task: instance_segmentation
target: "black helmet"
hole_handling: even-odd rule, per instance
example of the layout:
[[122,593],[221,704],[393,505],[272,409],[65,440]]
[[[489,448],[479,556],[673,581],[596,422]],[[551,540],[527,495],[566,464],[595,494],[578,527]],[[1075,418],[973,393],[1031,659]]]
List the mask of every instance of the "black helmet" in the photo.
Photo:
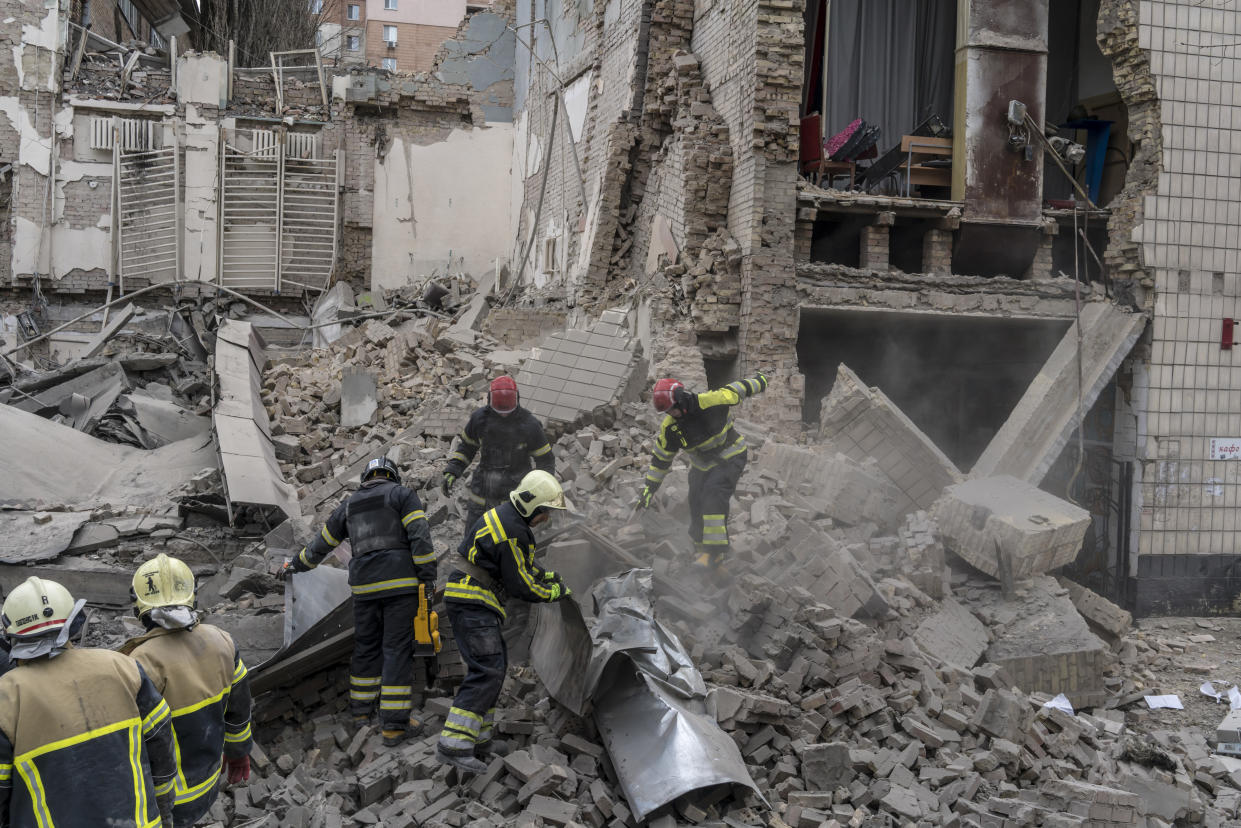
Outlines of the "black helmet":
[[361,481],[364,483],[373,477],[381,474],[394,482],[400,483],[400,475],[396,465],[393,461],[386,457],[381,457],[370,460],[367,464],[361,475]]

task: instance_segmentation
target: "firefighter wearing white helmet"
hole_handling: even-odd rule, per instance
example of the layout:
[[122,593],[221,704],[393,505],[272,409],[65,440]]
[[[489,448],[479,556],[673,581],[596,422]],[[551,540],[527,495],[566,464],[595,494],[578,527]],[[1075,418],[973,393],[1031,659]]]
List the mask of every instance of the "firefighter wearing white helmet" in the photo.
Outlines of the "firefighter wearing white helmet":
[[[11,590],[0,616],[16,667],[0,677],[0,824],[17,828],[53,825],[113,825],[172,826],[176,767],[170,709],[140,664],[123,654],[107,650],[74,648],[70,641],[85,602],[75,600],[66,588],[53,581],[32,577]],[[90,772],[64,773],[65,768],[78,768]]]
[[134,612],[148,632],[125,643],[120,650],[136,659],[169,704],[178,747],[174,818],[177,825],[190,826],[202,818],[216,799],[220,774],[225,773],[228,781],[235,784],[249,779],[251,696],[245,666],[231,637],[223,630],[200,621],[195,609],[195,576],[185,562],[162,553],[141,565],[133,576],[131,590]]
[[491,751],[492,723],[507,669],[507,654],[501,631],[508,597],[533,603],[558,601],[570,595],[570,591],[557,574],[534,563],[536,547],[532,528],[549,521],[552,509],[566,509],[562,487],[548,471],[531,470],[511,492],[508,501],[484,513],[449,565],[451,573],[444,592],[445,608],[468,673],[459,688],[437,743],[437,758],[471,774],[486,770],[483,760]]

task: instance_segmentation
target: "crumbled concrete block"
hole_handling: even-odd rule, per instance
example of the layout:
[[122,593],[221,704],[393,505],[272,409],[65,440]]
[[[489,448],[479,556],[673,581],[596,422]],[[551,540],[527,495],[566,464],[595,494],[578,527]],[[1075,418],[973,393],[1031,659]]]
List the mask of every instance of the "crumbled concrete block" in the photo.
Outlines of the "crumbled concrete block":
[[972,668],[987,647],[989,636],[985,627],[969,610],[954,600],[949,599],[942,602],[938,611],[925,619],[915,630],[914,639],[922,650],[943,662],[967,669]]
[[974,479],[948,487],[931,510],[946,546],[973,566],[994,577],[1000,577],[1002,569],[1010,579],[1019,580],[1050,571],[1073,561],[1077,555],[1091,519],[1085,510],[1013,477],[1000,477]]

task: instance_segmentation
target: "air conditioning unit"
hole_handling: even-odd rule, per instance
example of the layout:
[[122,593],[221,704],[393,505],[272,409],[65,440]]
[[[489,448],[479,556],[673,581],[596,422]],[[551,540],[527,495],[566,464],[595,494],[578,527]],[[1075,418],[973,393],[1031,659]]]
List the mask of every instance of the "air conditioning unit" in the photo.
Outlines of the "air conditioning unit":
[[388,49],[395,49],[397,46],[397,40],[393,39],[385,41]]
[[[151,150],[158,147],[159,122],[150,120],[125,118],[116,119],[122,150],[129,151]],[[90,147],[94,150],[112,150],[114,142],[113,137],[113,118],[96,116],[91,118],[90,133]]]

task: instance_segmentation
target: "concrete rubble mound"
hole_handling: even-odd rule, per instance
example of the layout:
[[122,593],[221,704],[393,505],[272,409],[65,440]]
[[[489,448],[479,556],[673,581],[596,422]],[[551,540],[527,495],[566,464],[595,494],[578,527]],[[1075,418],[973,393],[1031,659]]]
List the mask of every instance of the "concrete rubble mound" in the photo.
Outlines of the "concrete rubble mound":
[[[31,567],[0,562],[4,588],[35,571],[64,579],[99,607],[87,643],[114,647],[135,629],[124,608],[133,565],[163,550],[188,560],[200,579],[200,606],[239,641],[257,687],[255,776],[218,798],[205,825],[311,828],[355,826],[742,826],[856,828],[875,826],[1223,826],[1241,821],[1241,779],[1194,729],[1168,732],[1138,704],[1173,648],[1132,631],[1129,616],[1098,593],[1045,574],[1075,559],[1088,519],[1079,508],[1010,477],[967,481],[889,400],[844,368],[824,408],[823,445],[796,445],[750,422],[737,422],[753,448],[729,519],[734,552],[723,573],[694,566],[685,532],[686,471],[678,462],[648,511],[632,512],[659,418],[640,398],[646,374],[635,335],[620,313],[535,340],[527,314],[496,314],[462,297],[458,309],[341,321],[340,335],[316,350],[246,347],[256,390],[249,414],[278,464],[272,473],[295,489],[300,514],[272,533],[273,510],[243,503],[231,510],[221,469],[179,467],[180,490],[130,506],[23,501],[2,515],[72,539],[89,527],[88,554],[56,548]],[[513,662],[497,712],[498,750],[479,777],[461,777],[435,760],[435,740],[463,671],[449,628],[434,683],[420,667],[416,691],[426,727],[421,737],[390,750],[374,725],[354,729],[347,711],[351,612],[311,594],[285,627],[285,598],[271,573],[356,483],[366,460],[386,453],[424,501],[438,551],[456,548],[464,507],[437,488],[452,438],[501,372],[517,375],[526,401],[546,406],[548,434],[572,510],[541,539],[541,554],[572,586],[587,622],[607,601],[634,602],[668,644],[663,672],[694,688],[661,704],[692,704],[692,715],[650,719],[629,708],[653,680],[634,659],[612,661],[588,707],[557,702],[567,675],[540,642],[574,640],[560,612],[513,613],[506,635]],[[667,737],[654,722],[690,722],[696,716],[727,740],[739,768],[725,783],[693,784],[689,770],[667,772],[670,800],[654,800],[631,784]],[[51,413],[41,401],[35,412],[0,407],[0,416],[111,445],[73,428],[78,414]],[[200,417],[208,413],[212,378],[203,360],[192,393],[172,397]],[[613,384],[562,399],[576,369],[612,377]],[[340,560],[328,559],[325,582],[341,593]],[[113,340],[104,346],[109,364],[135,355]],[[176,372],[193,357],[179,352],[161,371]],[[616,585],[642,581],[641,596]],[[1051,702],[1063,693],[1075,712]]]

